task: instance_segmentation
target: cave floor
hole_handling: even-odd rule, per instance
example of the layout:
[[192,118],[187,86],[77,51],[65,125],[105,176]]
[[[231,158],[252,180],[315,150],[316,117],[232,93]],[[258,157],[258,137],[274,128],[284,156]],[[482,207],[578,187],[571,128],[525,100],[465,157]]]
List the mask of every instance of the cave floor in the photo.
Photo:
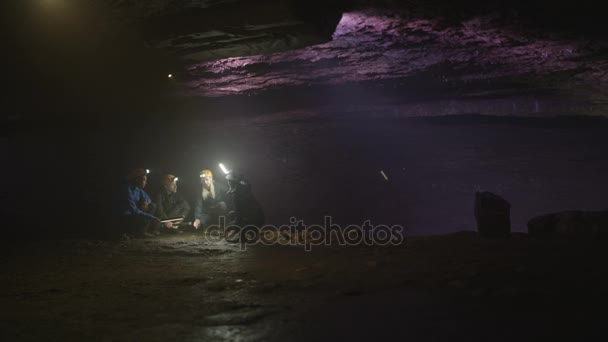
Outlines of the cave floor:
[[408,238],[403,245],[390,247],[338,246],[315,247],[306,253],[301,246],[248,246],[244,251],[237,245],[220,242],[207,242],[197,233],[129,241],[67,240],[22,242],[4,246],[2,259],[0,319],[4,341],[55,340],[183,341],[334,340],[339,337],[364,340],[394,337],[421,340],[443,340],[450,338],[473,340],[536,340],[543,338],[568,336],[582,339],[600,336],[603,316],[593,313],[606,305],[607,271],[603,264],[608,252],[603,241],[541,241],[518,235],[502,240],[481,239],[474,233],[463,232],[450,235]]

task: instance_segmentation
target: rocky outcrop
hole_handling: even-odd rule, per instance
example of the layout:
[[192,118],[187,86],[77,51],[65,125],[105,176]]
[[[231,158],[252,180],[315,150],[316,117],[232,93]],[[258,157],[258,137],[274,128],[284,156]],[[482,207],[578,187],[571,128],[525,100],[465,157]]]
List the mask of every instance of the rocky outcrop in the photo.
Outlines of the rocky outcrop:
[[475,195],[475,207],[474,212],[477,224],[478,231],[480,236],[493,238],[502,237],[508,237],[511,232],[510,209],[511,206],[509,202],[497,195],[490,192],[477,192]]
[[[35,101],[13,101],[21,109],[21,103],[40,103],[39,112],[51,107],[72,107],[73,99],[91,99],[108,108],[122,107],[123,103],[143,103],[170,89],[175,94],[205,99],[238,95],[268,95],[279,98],[274,92],[283,91],[295,94],[306,103],[326,99],[342,104],[357,99],[374,106],[381,101],[408,105],[403,112],[409,115],[435,115],[473,113],[497,115],[538,116],[562,114],[606,114],[608,92],[608,44],[605,39],[557,33],[553,29],[535,30],[518,22],[520,14],[495,5],[502,1],[460,0],[452,1],[344,0],[68,0],[62,1],[39,1],[34,5],[27,1],[9,1],[16,9],[7,10],[11,31],[4,50],[9,58],[8,78],[14,93],[48,97]],[[550,93],[559,103],[536,98]],[[359,87],[364,97],[349,91],[348,86]],[[310,90],[319,92],[307,98],[299,94]],[[556,6],[542,7],[544,15]],[[121,98],[120,105],[108,101]],[[531,11],[531,16],[538,20],[537,12]],[[26,114],[10,114],[19,119]],[[51,112],[65,113],[63,108]],[[547,0],[532,0],[544,4]]]
[[[494,17],[480,17],[449,25],[438,19],[406,18],[369,10],[344,13],[330,42],[295,50],[267,55],[230,58],[196,64],[188,67],[178,84],[179,94],[209,97],[243,94],[257,94],[270,89],[294,87],[329,86],[349,84],[375,84],[389,91],[395,87],[401,88],[410,98],[418,91],[425,93],[445,93],[451,89],[458,89],[461,97],[471,98],[500,97],[525,89],[525,94],[537,88],[574,88],[575,84],[586,83],[599,89],[608,82],[608,65],[603,58],[596,58],[606,44],[546,35],[542,36],[519,31],[512,27],[501,26]],[[504,84],[503,88],[496,92],[497,84]],[[537,105],[533,111],[543,111]]]
[[[289,89],[295,92],[323,87],[362,85],[380,92],[391,91],[404,101],[415,102],[436,93],[432,101],[468,101],[466,105],[442,106],[432,114],[473,113],[497,115],[596,114],[605,112],[608,65],[605,52],[608,47],[605,41],[589,38],[590,33],[603,32],[586,24],[602,17],[589,6],[544,0],[505,3],[497,0],[413,1],[377,0],[93,0],[106,2],[129,22],[134,22],[148,43],[181,61],[166,72],[173,74],[172,85],[179,95],[202,97],[267,94],[278,89]],[[511,100],[510,95],[528,96],[533,93],[552,93],[559,103],[533,100],[523,103]],[[479,101],[507,98],[509,108],[488,109]],[[564,30],[586,34],[584,39],[576,35],[556,33]]]
[[136,20],[147,40],[152,44],[174,55],[186,60],[199,62],[216,60],[231,57],[267,54],[296,49],[329,41],[342,13],[334,0],[325,1],[275,0],[200,0],[196,1],[170,0],[143,1],[125,0],[104,0],[127,20]]
[[528,223],[528,232],[530,236],[543,238],[544,237],[554,237],[558,236],[569,237],[608,236],[608,210],[603,211],[566,211],[539,216],[531,219]]

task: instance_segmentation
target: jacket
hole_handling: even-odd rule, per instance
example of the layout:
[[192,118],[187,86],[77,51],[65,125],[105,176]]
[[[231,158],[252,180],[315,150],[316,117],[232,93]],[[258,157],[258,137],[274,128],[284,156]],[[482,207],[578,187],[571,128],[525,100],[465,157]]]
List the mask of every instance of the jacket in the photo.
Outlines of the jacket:
[[252,193],[250,184],[244,180],[236,184],[236,186],[229,191],[229,196],[230,194],[233,203],[235,215],[235,221],[236,225],[243,227],[247,225],[254,225],[258,227],[264,226],[265,216],[262,207]]
[[151,205],[152,201],[146,192],[141,188],[135,186],[131,184],[127,184],[123,191],[122,197],[120,200],[120,211],[122,215],[139,215],[152,218],[155,216],[139,208],[141,204],[144,201]]
[[214,181],[215,193],[214,199],[209,196],[204,201],[203,199],[202,192],[198,194],[195,204],[194,214],[194,218],[206,222],[209,216],[215,211],[217,204],[221,202],[225,202],[225,200],[227,189],[223,184]]
[[163,220],[173,218],[186,217],[189,213],[191,208],[189,204],[183,197],[179,192],[171,193],[163,189],[156,197],[156,215],[159,219]]

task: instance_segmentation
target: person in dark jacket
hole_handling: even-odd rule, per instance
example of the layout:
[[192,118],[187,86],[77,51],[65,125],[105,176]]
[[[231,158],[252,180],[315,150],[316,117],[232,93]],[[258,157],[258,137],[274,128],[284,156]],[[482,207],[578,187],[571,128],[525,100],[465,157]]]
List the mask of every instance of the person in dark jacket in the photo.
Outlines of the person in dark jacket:
[[197,199],[194,212],[194,219],[193,226],[197,229],[203,225],[217,223],[220,216],[225,216],[227,212],[227,206],[225,200],[226,188],[222,183],[214,182],[212,170],[205,169],[200,172],[200,176],[202,188],[201,192]]
[[[163,174],[161,178],[162,189],[156,197],[156,216],[161,220],[184,218],[190,213],[190,206],[180,193],[177,192],[177,184],[178,178],[171,174]],[[173,229],[177,230],[178,226],[171,222],[164,222],[162,226],[166,229]]]
[[160,226],[160,220],[152,214],[156,209],[154,204],[144,189],[147,183],[147,170],[139,168],[130,171],[127,177],[127,181],[120,200],[119,207],[121,218],[121,227],[123,233],[140,237],[150,237],[158,234]]
[[233,224],[240,227],[244,227],[248,225],[253,225],[260,228],[264,225],[265,217],[262,208],[257,200],[254,196],[251,190],[251,186],[244,176],[234,172],[229,172],[226,177],[229,185],[228,195],[230,196],[234,209],[234,211],[229,215],[231,220],[230,224]]

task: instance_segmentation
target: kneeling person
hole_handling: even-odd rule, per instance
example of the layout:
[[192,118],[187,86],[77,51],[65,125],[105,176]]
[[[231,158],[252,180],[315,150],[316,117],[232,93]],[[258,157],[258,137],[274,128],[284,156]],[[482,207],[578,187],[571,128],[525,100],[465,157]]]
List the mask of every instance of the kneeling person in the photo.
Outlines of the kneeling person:
[[162,176],[161,181],[163,187],[157,197],[156,204],[157,204],[156,215],[163,222],[162,227],[168,230],[177,230],[180,224],[190,211],[190,206],[186,200],[177,191],[177,177],[171,174],[166,174]]
[[145,169],[132,169],[127,177],[128,181],[123,192],[120,204],[120,210],[122,230],[123,233],[133,235],[139,237],[146,237],[158,234],[160,222],[158,218],[153,215],[156,209],[154,204],[144,189],[147,183],[147,173]]
[[237,226],[244,227],[248,225],[253,225],[259,228],[264,225],[265,219],[263,209],[255,197],[252,192],[250,183],[246,180],[242,174],[232,172],[226,175],[229,186],[228,194],[231,198],[234,209],[234,211],[230,213],[231,224],[236,224]]
[[225,216],[227,211],[227,207],[224,199],[227,189],[220,183],[215,182],[211,170],[206,169],[201,171],[200,176],[201,180],[202,190],[200,194],[197,198],[195,209],[195,221],[192,223],[197,230],[202,225],[217,223],[220,216]]

